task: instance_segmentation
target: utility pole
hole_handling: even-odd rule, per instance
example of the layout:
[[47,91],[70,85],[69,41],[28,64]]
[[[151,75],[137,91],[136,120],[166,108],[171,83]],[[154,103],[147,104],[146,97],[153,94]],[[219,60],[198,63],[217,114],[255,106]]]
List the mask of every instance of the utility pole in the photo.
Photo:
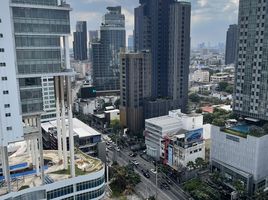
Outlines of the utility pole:
[[156,198],[155,199],[157,200],[158,192],[158,173],[157,164],[155,164],[156,172]]

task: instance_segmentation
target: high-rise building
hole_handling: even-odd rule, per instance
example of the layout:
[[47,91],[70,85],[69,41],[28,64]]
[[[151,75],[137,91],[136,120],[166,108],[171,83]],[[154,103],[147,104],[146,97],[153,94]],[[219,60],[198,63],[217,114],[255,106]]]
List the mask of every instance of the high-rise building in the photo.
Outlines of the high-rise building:
[[119,56],[120,48],[125,48],[126,44],[125,27],[125,16],[121,12],[121,6],[115,7],[107,7],[108,12],[104,15],[101,27],[100,28],[100,40],[92,44],[93,54],[93,83],[97,91],[113,91],[111,90],[120,91],[120,81],[119,60]]
[[237,52],[237,42],[238,32],[238,28],[237,24],[233,24],[229,26],[226,37],[226,42],[225,59],[225,63],[226,65],[231,64],[235,64]]
[[[190,56],[190,28],[191,6],[190,2],[180,2],[173,0],[140,0],[140,6],[135,9],[135,25],[134,36],[135,50],[150,50],[152,57],[152,97],[155,99],[160,98],[164,98],[167,102],[163,104],[167,108],[163,114],[168,114],[168,111],[172,109],[181,108],[184,113],[187,107],[189,62]],[[158,110],[160,106],[152,106]]]
[[264,11],[268,8],[268,2],[260,0],[253,3],[249,0],[240,1],[239,8],[238,31],[238,53],[236,65],[234,99],[234,111],[236,114],[253,118],[263,120],[268,120],[268,100],[267,102],[268,94],[268,55],[266,51],[266,47],[268,39],[268,28],[265,24],[268,18],[268,14]]
[[74,55],[74,59],[77,60],[84,61],[82,60],[87,60],[88,57],[87,52],[87,26],[86,21],[78,21],[76,25],[76,33],[75,31],[73,35],[74,37],[73,45]]
[[143,104],[145,99],[151,97],[151,56],[149,52],[143,51],[145,52],[129,53],[121,52],[120,57],[121,62],[120,67],[121,74],[120,79],[121,102],[120,109],[120,119],[122,126],[130,128],[129,130],[136,133],[143,130],[144,124]]
[[[75,164],[78,168],[80,163],[75,159],[74,150],[72,111],[71,78],[74,74],[70,68],[69,46],[70,24],[69,12],[71,11],[70,5],[66,4],[65,1],[51,0],[6,0],[1,2],[0,13],[0,125],[0,136],[1,168],[4,183],[0,189],[0,193],[4,199],[40,199],[66,198],[101,199],[104,195],[104,166],[99,160],[87,157],[82,152],[75,155],[86,163],[91,163],[84,169],[89,172],[83,176],[75,177]],[[41,132],[41,116],[44,112],[44,106],[54,102],[45,103],[47,96],[44,92],[47,88],[45,83],[54,84],[57,128],[58,151],[43,151],[43,140]],[[70,165],[70,173],[66,176],[55,176],[51,173],[63,169],[67,170]],[[10,169],[12,169],[12,176],[18,179],[23,178],[23,182],[14,184],[11,180]],[[67,152],[67,130],[69,137],[70,152]],[[44,157],[49,161],[51,165],[44,164]],[[93,190],[89,192],[88,188],[92,187],[92,182],[94,182]],[[67,112],[69,120],[67,124],[65,119]],[[17,148],[8,149],[9,144]],[[23,188],[29,188],[20,191]]]
[[93,59],[92,50],[92,43],[98,41],[99,35],[98,30],[93,30],[89,31],[89,60],[91,63]]
[[129,35],[128,38],[128,50],[133,51],[134,49],[134,36],[133,35]]

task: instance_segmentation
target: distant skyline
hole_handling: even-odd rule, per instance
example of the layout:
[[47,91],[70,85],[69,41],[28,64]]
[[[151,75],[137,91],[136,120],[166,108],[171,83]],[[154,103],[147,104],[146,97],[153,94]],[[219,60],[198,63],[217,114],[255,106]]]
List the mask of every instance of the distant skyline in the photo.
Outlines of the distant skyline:
[[[191,36],[191,42],[193,47],[197,46],[197,44],[204,42],[207,44],[209,43],[212,45],[216,44],[220,42],[225,42],[226,38],[226,32],[230,24],[237,23],[238,13],[238,8],[239,0],[221,0],[217,1],[213,0],[190,0],[192,5]],[[105,7],[111,6],[115,6],[119,5],[122,6],[122,11],[126,18],[126,26],[127,36],[131,34],[134,28],[134,8],[139,5],[139,0],[65,0],[70,4],[73,9],[71,13],[71,23],[72,33],[75,29],[75,25],[76,21],[82,20],[87,21],[88,30],[99,30],[100,25],[102,20],[102,16],[107,12]],[[72,41],[72,38],[69,39]]]

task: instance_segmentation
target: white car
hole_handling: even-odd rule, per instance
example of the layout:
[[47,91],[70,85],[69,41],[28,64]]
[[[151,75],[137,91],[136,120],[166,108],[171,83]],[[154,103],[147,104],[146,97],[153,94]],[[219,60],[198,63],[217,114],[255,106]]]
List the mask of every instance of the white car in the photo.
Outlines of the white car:
[[154,169],[149,170],[154,174],[156,174],[158,172]]
[[133,160],[132,163],[137,166],[138,165],[140,164],[135,160]]
[[118,153],[120,150],[120,149],[121,148],[117,147],[115,148]]

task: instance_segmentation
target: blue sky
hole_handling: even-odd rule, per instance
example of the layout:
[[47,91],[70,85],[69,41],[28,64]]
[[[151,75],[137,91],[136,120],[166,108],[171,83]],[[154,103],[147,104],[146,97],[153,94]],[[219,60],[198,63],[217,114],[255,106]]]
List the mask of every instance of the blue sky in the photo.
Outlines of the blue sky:
[[[192,42],[192,46],[195,46],[199,43],[204,42],[212,44],[216,44],[219,42],[225,42],[226,32],[229,24],[237,23],[238,8],[238,4],[239,0],[189,0],[192,4],[191,34]],[[121,5],[126,18],[126,24],[127,34],[131,34],[134,27],[134,8],[139,5],[139,0],[67,0],[73,9],[71,13],[71,18],[72,30],[76,29],[75,28],[75,22],[79,20],[87,21],[88,30],[98,30],[100,25],[102,16],[106,11],[106,6],[114,6]]]

